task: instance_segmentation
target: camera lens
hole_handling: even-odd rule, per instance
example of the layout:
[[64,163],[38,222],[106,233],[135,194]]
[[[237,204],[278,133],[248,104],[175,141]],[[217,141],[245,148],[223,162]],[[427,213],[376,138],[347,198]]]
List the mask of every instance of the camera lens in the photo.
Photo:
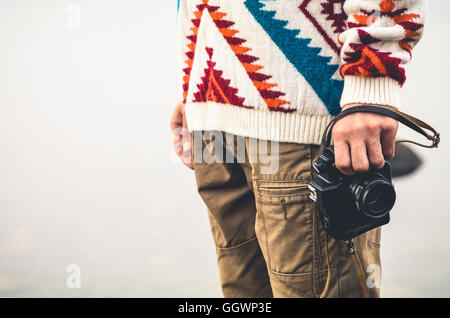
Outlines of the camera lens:
[[359,210],[367,216],[374,218],[380,218],[386,215],[394,206],[396,198],[396,194],[393,185],[385,179],[378,178],[370,180],[367,180],[358,184],[353,187],[353,193],[356,205]]

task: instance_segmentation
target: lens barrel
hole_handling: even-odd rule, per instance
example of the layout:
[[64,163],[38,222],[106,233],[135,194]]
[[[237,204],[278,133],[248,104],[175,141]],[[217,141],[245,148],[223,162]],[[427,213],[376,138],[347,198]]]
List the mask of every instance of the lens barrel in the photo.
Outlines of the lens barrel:
[[396,200],[396,193],[392,183],[383,178],[378,177],[374,178],[368,178],[364,180],[356,180],[350,187],[355,204],[358,210],[367,216],[373,218],[379,218],[383,217],[392,210]]

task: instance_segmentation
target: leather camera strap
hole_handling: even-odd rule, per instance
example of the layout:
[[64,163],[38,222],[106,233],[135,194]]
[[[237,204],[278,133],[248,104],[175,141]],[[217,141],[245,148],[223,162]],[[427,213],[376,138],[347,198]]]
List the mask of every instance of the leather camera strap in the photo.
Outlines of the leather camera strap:
[[[351,114],[358,112],[374,113],[390,117],[394,119],[415,131],[425,136],[428,140],[432,141],[432,145],[426,145],[410,140],[397,140],[396,143],[408,142],[426,148],[437,148],[440,142],[440,134],[432,127],[423,121],[400,111],[393,107],[387,106],[372,106],[362,105],[349,108],[343,111],[332,119],[332,120],[327,127],[323,136],[321,146],[321,152],[331,144],[332,134],[332,130],[335,124],[341,119]],[[434,134],[432,135],[425,130],[431,131]]]
[[367,284],[365,275],[363,270],[363,266],[359,257],[356,251],[355,246],[353,240],[347,242],[347,245],[349,253],[352,257],[355,267],[358,278],[360,285],[363,298],[369,298],[370,296]]

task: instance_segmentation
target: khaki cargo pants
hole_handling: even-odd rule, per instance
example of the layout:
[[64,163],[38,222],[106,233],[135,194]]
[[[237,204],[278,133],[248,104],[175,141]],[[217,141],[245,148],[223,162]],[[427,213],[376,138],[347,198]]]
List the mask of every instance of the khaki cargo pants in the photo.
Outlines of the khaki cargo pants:
[[[319,147],[314,145],[283,143],[278,144],[278,166],[276,170],[267,174],[268,160],[261,160],[261,153],[271,156],[275,147],[269,143],[217,132],[208,131],[194,133],[193,150],[195,174],[199,192],[207,207],[213,238],[215,242],[222,290],[225,297],[261,298],[270,297],[318,297],[323,291],[327,278],[328,271],[326,254],[328,254],[331,276],[327,297],[363,297],[362,290],[352,258],[345,243],[326,236],[319,219],[317,209],[310,199],[307,186],[312,177],[312,163],[318,155]],[[380,228],[362,235],[354,240],[356,251],[361,261],[370,296],[379,298],[381,274],[380,253]],[[239,147],[239,139],[244,146]]]

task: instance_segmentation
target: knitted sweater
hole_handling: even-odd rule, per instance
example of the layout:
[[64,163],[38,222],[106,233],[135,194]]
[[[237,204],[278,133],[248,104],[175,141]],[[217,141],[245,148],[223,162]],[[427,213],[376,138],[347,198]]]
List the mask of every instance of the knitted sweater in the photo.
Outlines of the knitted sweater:
[[406,79],[403,66],[411,59],[411,51],[422,35],[424,14],[424,0],[180,0],[178,17],[181,64],[180,70],[182,86],[180,99],[186,104],[187,122],[190,130],[218,130],[243,136],[275,141],[314,144],[319,144],[322,133],[332,117],[340,112],[342,106],[351,103],[381,104],[400,107],[399,92]]

